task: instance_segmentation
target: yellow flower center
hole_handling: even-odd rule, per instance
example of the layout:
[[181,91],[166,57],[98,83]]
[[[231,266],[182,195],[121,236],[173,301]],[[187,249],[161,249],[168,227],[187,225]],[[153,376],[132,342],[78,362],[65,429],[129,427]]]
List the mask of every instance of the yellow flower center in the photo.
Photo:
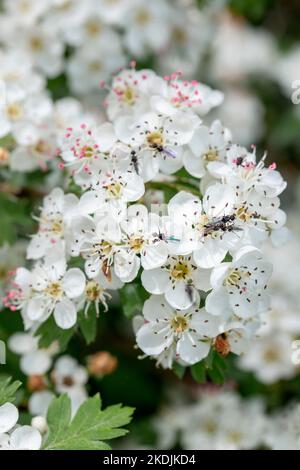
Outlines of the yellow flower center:
[[60,283],[58,282],[51,282],[47,287],[45,290],[45,291],[47,294],[55,299],[59,299],[61,298],[63,294],[63,290]]
[[203,156],[204,161],[208,162],[207,163],[211,162],[216,161],[219,159],[219,155],[217,150],[213,149],[209,149]]
[[267,363],[274,363],[279,361],[280,357],[280,356],[277,349],[274,347],[268,347],[270,348],[266,349],[263,355],[264,359]]
[[224,286],[227,287],[234,286],[238,286],[240,283],[242,279],[242,278],[249,277],[250,274],[249,273],[245,271],[245,272],[240,271],[237,269],[232,269],[229,273],[224,282]]
[[34,151],[39,154],[44,154],[50,151],[50,146],[44,141],[43,140],[39,140],[35,145],[33,148]]
[[103,67],[101,62],[96,60],[95,61],[91,61],[89,65],[89,69],[91,73],[96,72],[96,73],[101,71]]
[[174,331],[179,334],[186,330],[188,327],[188,322],[186,318],[184,316],[180,315],[175,315],[171,321],[171,326]]
[[9,119],[13,121],[16,121],[20,119],[23,115],[23,111],[21,106],[17,103],[10,103],[6,108],[6,114]]
[[205,227],[210,221],[209,217],[205,214],[201,214],[199,220],[197,227],[200,232],[202,233],[204,231]]
[[143,238],[141,237],[133,237],[129,240],[129,244],[132,249],[136,252],[140,252],[142,249],[145,243]]
[[101,32],[102,26],[99,21],[92,19],[91,19],[86,23],[85,27],[86,31],[89,36],[94,37],[98,35]]
[[97,282],[93,281],[89,281],[86,286],[85,292],[86,296],[86,298],[90,301],[96,301],[100,296],[102,292],[102,290]]
[[159,131],[155,131],[150,133],[147,135],[147,141],[148,145],[152,148],[163,147],[163,142],[164,144],[162,133]]
[[53,220],[51,224],[51,231],[58,234],[63,232],[63,220],[61,219],[55,219],[57,220]]
[[187,35],[184,29],[177,27],[176,26],[173,30],[172,35],[175,42],[182,44],[186,43],[187,39]]
[[211,435],[215,433],[217,430],[217,423],[215,421],[211,420],[207,420],[203,422],[203,427],[206,432]]
[[31,2],[27,0],[23,0],[20,4],[19,6],[20,10],[22,13],[26,13],[30,11],[31,9]]
[[237,218],[244,222],[248,222],[251,218],[252,214],[248,212],[248,207],[243,205],[237,208],[236,213]]
[[108,185],[107,186],[106,188],[108,192],[110,197],[113,198],[119,198],[121,194],[122,190],[122,185],[119,183],[112,183]]
[[174,279],[179,280],[185,279],[189,274],[190,273],[190,269],[187,263],[186,263],[179,261],[177,264],[172,267],[171,271],[171,275]]
[[150,20],[150,16],[149,12],[145,9],[141,9],[137,11],[136,16],[136,22],[141,26],[143,26],[147,24]]
[[134,103],[135,99],[135,94],[134,90],[130,87],[126,87],[122,94],[122,97],[123,101],[130,105]]
[[38,52],[42,50],[43,48],[43,42],[42,38],[41,38],[37,36],[32,36],[30,39],[30,47],[33,51]]

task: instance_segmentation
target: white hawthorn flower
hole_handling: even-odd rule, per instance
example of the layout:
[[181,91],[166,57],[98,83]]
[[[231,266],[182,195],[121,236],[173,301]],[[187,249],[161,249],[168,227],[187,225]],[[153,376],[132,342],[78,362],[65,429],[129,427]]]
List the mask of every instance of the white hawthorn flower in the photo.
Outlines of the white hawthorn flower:
[[170,76],[165,76],[165,86],[158,89],[154,90],[150,103],[153,110],[159,113],[170,116],[175,114],[179,110],[197,114],[202,117],[206,114],[213,108],[220,105],[223,100],[223,93],[217,90],[213,90],[207,86],[194,80],[191,81],[179,79],[180,74],[175,73]]
[[41,446],[42,440],[40,433],[37,430],[30,426],[21,426],[15,427],[19,417],[18,409],[11,403],[8,402],[0,406],[0,450],[39,450]]
[[21,371],[28,376],[35,375],[41,376],[48,372],[52,365],[52,357],[59,351],[58,344],[54,342],[49,348],[38,349],[38,338],[28,333],[18,332],[11,335],[8,341],[9,349],[16,354],[21,355],[20,366]]
[[122,288],[123,284],[118,278],[115,273],[114,270],[110,270],[109,275],[107,274],[105,275],[102,270],[96,277],[91,279],[86,282],[85,290],[78,302],[77,306],[78,310],[83,309],[86,316],[88,316],[91,304],[95,306],[96,314],[98,317],[100,313],[100,305],[104,306],[104,312],[108,311],[108,306],[107,302],[112,298],[111,294],[108,292],[111,290],[116,290]]
[[210,162],[219,161],[224,162],[226,155],[226,151],[229,147],[230,135],[229,131],[223,128],[220,121],[214,121],[209,129],[207,126],[200,126],[195,132],[192,139],[189,144],[189,149],[186,150],[183,157],[183,162],[186,169],[191,175],[198,178],[203,177],[206,172]]
[[142,57],[149,52],[158,52],[166,46],[170,35],[170,22],[168,21],[170,13],[170,6],[161,0],[154,0],[150,3],[145,0],[135,0],[132,3],[131,8],[125,13],[123,23],[125,30],[125,36],[124,40],[129,51],[137,57]]
[[166,263],[159,268],[148,270],[144,270],[141,277],[142,283],[145,289],[152,294],[165,294],[165,298],[174,309],[187,309],[199,301],[199,294],[198,289],[207,290],[207,279],[208,275],[206,271],[200,270],[193,261],[192,256],[169,256]]
[[60,146],[60,150],[63,161],[62,168],[66,167],[70,169],[76,183],[86,189],[92,180],[92,172],[101,168],[111,169],[108,162],[107,164],[107,160],[116,145],[116,138],[112,124],[107,122],[97,127],[90,128],[87,124],[82,123],[79,128],[68,127],[64,135],[61,140]]
[[178,310],[174,308],[167,303],[162,295],[153,295],[145,302],[143,312],[145,323],[137,332],[136,338],[138,346],[148,355],[156,357],[174,347],[176,352],[174,360],[181,361],[187,364],[195,364],[208,355],[211,344],[211,340],[218,332],[218,322],[216,318],[208,314],[204,309],[200,309],[194,306],[184,310]]
[[69,60],[66,67],[70,85],[75,94],[88,94],[86,93],[99,89],[100,82],[107,80],[113,72],[125,64],[125,60],[118,37],[115,38],[114,41],[106,42],[105,38],[100,37],[95,41],[91,41],[84,43],[81,47],[77,48]]
[[137,71],[133,68],[123,70],[113,77],[112,83],[108,94],[105,101],[106,110],[109,118],[113,121],[123,115],[144,113],[149,110],[150,103],[150,99],[154,93],[162,92],[166,86],[164,80],[158,76],[151,70],[146,69]]
[[63,70],[63,54],[64,48],[61,39],[52,28],[49,27],[45,24],[38,24],[38,23],[28,28],[24,28],[24,25],[16,30],[13,28],[11,37],[8,36],[7,41],[9,45],[13,45],[13,41],[18,41],[18,46],[22,52],[30,57],[36,67],[47,77],[55,77]]
[[90,279],[94,279],[101,271],[109,280],[112,274],[111,271],[113,267],[115,254],[120,249],[122,236],[119,224],[112,216],[105,216],[95,220],[90,217],[82,217],[75,218],[72,227],[74,238],[74,243],[71,251],[74,256],[80,254],[85,260],[85,272]]
[[86,191],[81,197],[79,203],[79,211],[83,214],[91,214],[100,210],[109,213],[115,213],[116,216],[124,211],[128,202],[135,202],[143,196],[145,189],[143,179],[133,170],[128,169],[127,171],[112,170],[110,171],[100,169],[97,174],[92,175],[93,179],[90,190]]
[[53,248],[57,242],[65,240],[69,226],[73,217],[76,213],[78,205],[78,198],[73,194],[67,194],[66,196],[61,188],[54,188],[49,195],[44,198],[43,205],[39,217],[34,217],[39,223],[39,228],[37,233],[32,237],[27,249],[27,259],[38,259],[45,256],[46,252]]
[[0,136],[3,137],[11,132],[18,144],[23,145],[33,145],[37,144],[40,134],[37,127],[42,121],[50,116],[52,109],[52,103],[50,99],[47,95],[42,93],[36,94],[28,94],[23,90],[17,87],[11,87],[6,90],[5,99],[0,101]]
[[208,171],[216,178],[221,179],[233,187],[239,192],[243,192],[247,190],[253,189],[264,198],[275,197],[281,194],[286,187],[286,183],[278,171],[276,171],[276,164],[271,164],[268,168],[264,167],[264,162],[265,156],[256,164],[256,151],[254,147],[252,152],[249,152],[244,148],[238,145],[232,145],[226,153],[226,162],[211,161],[208,165]]
[[264,261],[261,252],[253,247],[250,246],[240,249],[235,255],[232,262],[226,262],[213,269],[210,280],[213,289],[206,299],[206,308],[208,312],[214,315],[225,315],[233,312],[239,317],[244,318],[248,318],[253,316],[268,309],[268,299],[264,290],[272,272],[272,265],[268,262]]
[[215,184],[208,188],[201,203],[200,199],[184,191],[180,192],[169,201],[168,208],[169,215],[172,220],[180,220],[184,227],[183,234],[185,241],[193,252],[193,256],[195,264],[202,268],[212,268],[222,262],[228,252],[239,242],[240,232],[235,231],[235,221],[234,206],[236,198],[234,190],[229,185]]
[[144,270],[145,269],[153,269],[158,267],[166,262],[168,255],[168,237],[161,231],[162,227],[162,223],[160,217],[156,214],[148,212],[145,206],[137,204],[129,207],[127,211],[127,215],[125,219],[121,221],[121,227],[123,231],[123,251],[129,253],[133,253],[136,257],[140,257],[140,262]]
[[[78,268],[72,268],[67,270],[66,262],[61,253],[55,253],[52,259],[50,255],[46,257],[44,263],[35,267],[31,274],[31,281],[29,287],[32,290],[30,298],[25,308],[25,315],[32,321],[43,322],[53,313],[57,325],[64,329],[70,328],[76,323],[77,315],[76,308],[74,300],[81,296],[85,288],[85,277],[82,271]],[[28,273],[24,272],[23,280],[19,272],[19,290],[23,291],[22,283],[26,290],[28,279]],[[24,285],[21,281],[24,280]]]
[[73,417],[79,407],[87,398],[87,393],[85,388],[88,378],[88,374],[86,368],[78,363],[72,356],[64,355],[59,358],[56,362],[52,372],[51,377],[54,383],[56,392],[59,393],[67,393],[71,399],[72,411]]
[[200,121],[196,116],[191,116],[183,112],[177,112],[173,117],[168,117],[152,112],[150,112],[143,115],[137,120],[131,117],[121,117],[117,119],[115,127],[116,133],[120,140],[131,145],[138,153],[145,167],[144,172],[146,180],[152,179],[158,173],[159,169],[163,172],[168,174],[173,173],[182,167],[182,146],[190,141],[196,128]]

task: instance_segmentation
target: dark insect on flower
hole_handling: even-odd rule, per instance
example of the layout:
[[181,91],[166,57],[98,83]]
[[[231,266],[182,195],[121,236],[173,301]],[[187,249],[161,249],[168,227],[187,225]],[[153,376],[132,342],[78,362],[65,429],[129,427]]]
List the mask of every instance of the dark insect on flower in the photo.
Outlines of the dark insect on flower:
[[173,236],[168,236],[165,234],[159,231],[157,234],[157,232],[153,233],[153,236],[157,238],[156,242],[157,241],[164,241],[169,242],[167,241],[176,242],[180,242],[180,239],[177,238]]
[[136,153],[136,151],[132,150],[131,153],[131,162],[134,168],[135,172],[139,175],[140,173],[138,157]]
[[187,284],[185,288],[187,294],[189,298],[190,302],[194,303],[195,301],[194,294],[194,290],[192,285],[191,284]]
[[236,217],[235,213],[230,215],[228,215],[217,218],[213,218],[212,221],[204,225],[204,236],[206,236],[216,231],[229,232],[238,231],[243,230],[234,224]]
[[112,275],[110,266],[108,265],[107,261],[104,261],[102,267],[102,271],[104,275],[107,279],[110,283],[112,279]]
[[245,157],[238,157],[236,160],[236,164],[237,166],[241,166],[243,162],[244,158]]

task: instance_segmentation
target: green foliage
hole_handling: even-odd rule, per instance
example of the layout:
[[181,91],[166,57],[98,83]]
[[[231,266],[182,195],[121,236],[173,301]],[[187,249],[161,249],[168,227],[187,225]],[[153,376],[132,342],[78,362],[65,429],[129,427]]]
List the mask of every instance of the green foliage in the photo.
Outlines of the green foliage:
[[80,330],[83,335],[86,342],[88,344],[92,343],[95,339],[97,334],[97,318],[95,309],[94,305],[91,305],[88,312],[86,316],[83,311],[78,314],[78,322]]
[[28,214],[29,209],[28,202],[25,198],[21,199],[17,198],[16,196],[3,193],[0,193],[0,207],[1,219],[0,242],[0,246],[6,242],[11,244],[17,240],[20,233],[29,233],[32,228],[32,223],[31,219]]
[[75,326],[67,330],[64,330],[57,326],[54,319],[52,314],[47,321],[42,324],[37,330],[35,336],[39,337],[39,348],[46,348],[50,346],[54,341],[59,341],[60,351],[63,351],[67,346],[75,331]]
[[9,402],[13,402],[15,399],[15,393],[19,388],[21,386],[21,382],[17,381],[11,382],[11,378],[4,378],[0,377],[0,406],[9,401]]
[[44,450],[109,450],[110,446],[102,441],[113,439],[124,435],[128,432],[122,427],[128,424],[131,420],[133,409],[128,407],[122,407],[122,405],[113,405],[101,411],[101,402],[99,394],[93,397],[88,399],[81,405],[73,419],[71,419],[71,403],[70,399],[67,395],[63,395],[53,400],[49,408],[47,416],[47,421],[49,428],[49,435],[43,447]]
[[206,378],[206,366],[204,361],[201,361],[196,364],[195,364],[190,368],[191,374],[193,378],[196,382],[201,383],[205,382]]
[[179,364],[175,362],[172,369],[175,375],[180,379],[182,379],[184,376],[186,371],[186,367]]
[[141,285],[136,282],[133,282],[129,284],[125,284],[123,288],[119,291],[123,312],[127,318],[132,319],[136,314],[140,314],[142,311],[144,303],[148,296],[147,292],[145,290]]
[[220,385],[224,383],[225,379],[225,374],[228,367],[226,360],[219,355],[215,350],[211,350],[207,358],[190,367],[190,371],[193,379],[199,383],[202,383],[206,381],[208,376],[211,381],[216,384]]
[[234,12],[240,15],[246,16],[251,22],[255,23],[259,23],[263,21],[263,20],[270,10],[275,4],[277,0],[230,0],[229,5]]

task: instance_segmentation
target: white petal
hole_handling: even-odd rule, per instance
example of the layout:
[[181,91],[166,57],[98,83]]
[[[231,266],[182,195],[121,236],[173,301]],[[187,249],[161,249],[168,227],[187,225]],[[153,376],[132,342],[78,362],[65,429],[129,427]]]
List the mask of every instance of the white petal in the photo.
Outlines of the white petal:
[[20,367],[23,373],[27,375],[42,375],[46,373],[51,367],[52,361],[49,355],[46,351],[42,350],[37,350],[24,355],[21,359],[20,363]]
[[54,316],[56,323],[60,328],[64,329],[68,329],[75,325],[76,323],[77,318],[77,314],[76,309],[73,303],[73,302],[68,299],[64,299],[56,305],[54,312]]
[[26,312],[29,318],[29,319],[33,321],[38,320],[45,314],[47,309],[46,308],[45,298],[41,298],[34,298],[29,301]]
[[210,348],[210,343],[206,341],[201,341],[198,335],[184,333],[180,339],[177,344],[177,352],[182,360],[189,364],[194,364],[198,362],[207,356],[209,352]]
[[203,198],[203,207],[205,211],[209,216],[214,217],[219,217],[228,214],[232,212],[234,203],[236,199],[234,189],[229,186],[217,183],[208,188]]
[[18,410],[14,404],[10,403],[6,403],[1,406],[0,407],[0,433],[5,433],[14,427],[18,420],[19,415]]
[[169,304],[165,301],[165,297],[162,295],[152,295],[149,299],[145,301],[143,309],[143,314],[146,320],[151,322],[155,322],[158,320],[163,320],[171,318],[173,311]]
[[78,268],[71,268],[71,269],[67,271],[66,275],[64,276],[63,283],[62,283],[65,294],[70,298],[76,298],[82,295],[83,291],[84,292],[86,280],[85,276],[82,271]]
[[86,192],[81,196],[78,207],[81,214],[85,215],[87,214],[91,214],[95,212],[100,208],[101,204],[101,199],[99,198],[99,194],[95,191],[90,190]]
[[157,268],[163,265],[167,261],[168,253],[166,245],[163,242],[156,245],[146,247],[144,254],[142,254],[141,259],[141,263],[144,269],[148,270]]
[[172,342],[172,336],[169,336],[166,340],[166,332],[155,329],[149,324],[144,324],[140,329],[137,334],[136,340],[138,345],[142,351],[149,355],[157,355],[161,353],[165,348],[165,347],[169,347]]
[[184,281],[176,282],[174,288],[172,286],[167,289],[165,293],[166,298],[170,305],[177,309],[183,310],[188,308],[192,305],[199,301],[199,294],[196,289],[192,286],[188,289],[187,285]]
[[22,426],[13,431],[11,435],[10,440],[11,447],[16,450],[39,450],[41,446],[42,440],[41,436],[38,430],[30,426]]
[[8,343],[9,349],[15,353],[16,354],[20,355],[28,353],[33,350],[36,349],[37,345],[37,338],[35,338],[29,334],[20,332],[14,334],[9,338]]
[[30,414],[34,416],[46,416],[47,411],[49,406],[55,395],[52,392],[45,390],[42,391],[33,393],[29,398],[28,407]]
[[218,335],[220,328],[220,319],[216,316],[214,316],[206,312],[204,308],[192,315],[189,323],[191,328],[195,329],[198,334],[206,337],[213,338]]
[[143,287],[149,292],[153,294],[163,294],[166,290],[169,284],[169,277],[167,272],[162,269],[158,268],[157,269],[145,271],[142,272],[141,279]]
[[227,253],[227,247],[223,247],[221,243],[216,243],[216,240],[209,238],[203,244],[199,249],[195,250],[193,255],[195,263],[201,268],[206,269],[212,268],[216,266],[222,262],[225,257]]
[[232,310],[230,309],[229,305],[228,296],[227,292],[225,288],[221,288],[218,290],[214,290],[207,296],[206,301],[205,307],[207,311],[213,315],[218,315],[216,316],[230,314]]

